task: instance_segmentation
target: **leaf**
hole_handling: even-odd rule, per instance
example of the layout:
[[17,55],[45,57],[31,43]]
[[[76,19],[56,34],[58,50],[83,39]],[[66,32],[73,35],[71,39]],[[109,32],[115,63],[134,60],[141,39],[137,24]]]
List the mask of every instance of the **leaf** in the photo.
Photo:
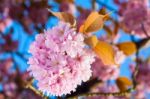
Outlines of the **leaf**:
[[85,33],[83,32],[84,30],[84,25],[81,25],[79,29],[80,34],[81,33]]
[[92,36],[84,39],[86,40],[84,42],[91,47],[94,48],[98,42],[98,40],[96,36]]
[[71,24],[73,26],[77,25],[76,24],[76,21],[74,17],[74,16],[69,13],[63,12],[54,12],[49,9],[48,9],[50,12],[51,13],[59,19],[65,22],[67,22]]
[[110,12],[104,15],[103,20],[105,21],[109,19],[110,18],[110,14],[114,12],[113,11],[111,12]]
[[79,29],[81,33],[85,33],[85,34],[98,31],[98,30],[102,28],[105,20],[105,15],[101,15],[97,12],[92,12],[88,17],[84,23],[80,28],[81,29]]
[[120,90],[121,91],[126,91],[130,85],[131,87],[132,85],[132,81],[130,80],[126,77],[120,77],[118,78],[117,78],[116,82],[118,87]]
[[93,49],[94,51],[102,61],[105,65],[118,65],[115,63],[114,56],[114,51],[111,45],[105,42],[101,41],[99,41],[95,47]]
[[133,54],[137,51],[136,44],[133,42],[122,42],[124,43],[117,44],[118,48],[122,51],[125,53],[123,54],[126,54],[128,56]]

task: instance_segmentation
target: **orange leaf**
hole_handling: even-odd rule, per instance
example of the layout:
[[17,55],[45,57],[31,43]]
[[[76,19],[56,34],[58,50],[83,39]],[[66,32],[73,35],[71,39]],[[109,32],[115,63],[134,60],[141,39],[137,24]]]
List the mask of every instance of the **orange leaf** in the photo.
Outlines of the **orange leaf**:
[[84,29],[84,25],[81,25],[79,29],[79,32],[82,33],[83,33]]
[[117,43],[118,48],[123,51],[126,55],[130,55],[134,54],[137,50],[136,45],[134,42],[126,42],[118,44]]
[[94,48],[98,42],[98,40],[96,36],[90,36],[92,37],[85,38],[85,43],[91,47]]
[[84,34],[88,33],[95,32],[102,28],[104,23],[104,21],[106,17],[105,15],[101,15],[97,12],[92,12],[88,17],[84,23],[83,26],[80,27],[80,32],[82,33],[86,33]]
[[130,80],[126,77],[121,77],[117,78],[116,82],[118,87],[120,90],[121,91],[126,91],[129,86],[132,86],[132,81]]
[[99,41],[95,47],[93,49],[95,52],[105,65],[118,65],[115,63],[114,56],[114,51],[111,45],[105,42],[101,41]]
[[76,21],[74,17],[74,16],[69,13],[63,12],[54,12],[49,9],[48,9],[52,14],[61,20],[65,22],[67,22],[71,24],[73,26],[77,25],[76,24]]

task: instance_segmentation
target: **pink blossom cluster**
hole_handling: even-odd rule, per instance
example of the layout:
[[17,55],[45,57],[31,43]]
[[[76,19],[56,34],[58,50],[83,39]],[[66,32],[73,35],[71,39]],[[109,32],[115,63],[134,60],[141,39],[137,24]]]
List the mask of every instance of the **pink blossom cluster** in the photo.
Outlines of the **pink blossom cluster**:
[[[117,86],[115,85],[109,85],[105,83],[101,83],[97,85],[91,89],[91,92],[99,92],[108,93],[119,92],[119,90]],[[92,97],[87,98],[89,99],[127,99],[124,97],[110,96],[94,96]]]
[[[47,9],[44,8],[50,8],[52,7],[48,4],[48,0],[35,0],[29,1],[31,0],[24,0],[26,1],[22,0],[17,1],[15,0],[0,0],[0,32],[3,32],[7,26],[9,26],[14,20],[18,22],[23,25],[23,27],[28,34],[32,34],[34,30],[30,27],[33,25],[34,25],[34,29],[39,30],[41,30],[41,28],[40,26],[44,27],[45,24],[48,19],[48,18],[50,15],[47,10]],[[2,19],[2,23],[1,21]]]
[[125,6],[122,6],[123,8],[119,8],[122,9],[124,8],[125,9],[122,12],[122,16],[121,20],[126,29],[132,33],[133,34],[135,34],[143,38],[143,37],[147,37],[145,36],[150,35],[149,32],[150,34],[150,17],[149,19],[150,15],[150,8],[148,6],[149,3],[148,0],[129,0],[127,3],[125,8],[123,7]]
[[[16,94],[17,86],[14,82],[8,82],[10,83],[5,83],[3,87],[4,87],[4,91],[5,91],[7,96],[12,97],[14,97],[14,94]],[[11,93],[14,92],[13,94]]]
[[136,79],[137,83],[136,91],[133,95],[135,98],[140,99],[145,99],[146,97],[146,93],[150,93],[150,79],[149,81],[150,73],[150,63],[148,62],[144,62],[146,63],[142,62],[139,66],[139,71]]
[[92,74],[91,67],[91,65],[94,61],[95,54],[89,49],[85,47],[84,38],[82,34],[78,33],[76,33],[74,28],[71,28],[71,26],[69,23],[59,22],[57,26],[56,26],[51,29],[46,30],[45,32],[36,36],[36,40],[32,43],[29,50],[32,55],[32,58],[31,56],[28,63],[30,64],[28,70],[32,72],[30,72],[38,82],[38,89],[48,94],[59,96],[68,94],[72,91],[76,91],[77,85],[81,85],[82,82],[88,81]]
[[6,28],[10,26],[11,25],[13,21],[8,15],[9,9],[7,8],[5,8],[1,16],[0,21],[0,32],[4,32]]
[[69,13],[73,15],[75,15],[77,11],[76,7],[73,3],[67,2],[63,1],[65,2],[62,2],[60,6],[60,10],[61,12],[65,12]]
[[[98,77],[98,79],[103,81],[112,80],[116,79],[119,75],[120,71],[120,69],[117,65],[113,65],[109,66],[106,65],[98,58],[97,57],[95,61],[92,65],[93,77]],[[125,54],[116,47],[114,45],[115,59],[116,64],[120,65],[124,61],[126,56],[125,55]]]

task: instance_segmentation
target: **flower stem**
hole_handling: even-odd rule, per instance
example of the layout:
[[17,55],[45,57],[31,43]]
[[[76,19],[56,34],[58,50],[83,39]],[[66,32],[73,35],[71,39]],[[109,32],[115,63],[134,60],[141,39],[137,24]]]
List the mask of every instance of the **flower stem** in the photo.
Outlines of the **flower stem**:
[[44,98],[42,99],[48,99],[48,97],[44,95],[41,91],[37,90],[34,86],[31,86],[33,85],[29,83],[26,85],[26,89],[27,88],[31,90],[36,94],[42,97]]

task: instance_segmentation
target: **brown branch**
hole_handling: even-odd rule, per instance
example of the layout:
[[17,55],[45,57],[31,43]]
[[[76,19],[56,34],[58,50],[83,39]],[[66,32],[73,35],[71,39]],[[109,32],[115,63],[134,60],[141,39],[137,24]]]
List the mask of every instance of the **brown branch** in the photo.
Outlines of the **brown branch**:
[[33,83],[27,83],[25,87],[26,88],[31,90],[36,94],[40,96],[44,99],[48,99],[48,97],[43,94],[44,93],[40,91],[35,88],[32,84]]
[[144,24],[142,22],[141,27],[144,33],[147,37],[150,37],[148,34],[148,33],[145,28]]

